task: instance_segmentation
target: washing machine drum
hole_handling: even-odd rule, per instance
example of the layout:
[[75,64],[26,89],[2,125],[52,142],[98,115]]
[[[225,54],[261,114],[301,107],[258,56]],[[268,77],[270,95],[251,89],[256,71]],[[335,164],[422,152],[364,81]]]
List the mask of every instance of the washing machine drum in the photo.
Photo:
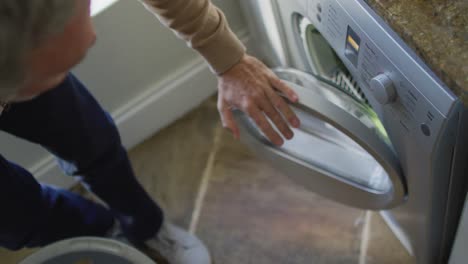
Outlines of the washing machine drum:
[[19,264],[110,264],[157,264],[145,255],[134,248],[120,242],[114,240],[90,237],[83,237],[81,238],[75,238],[54,243],[40,250],[26,258]]

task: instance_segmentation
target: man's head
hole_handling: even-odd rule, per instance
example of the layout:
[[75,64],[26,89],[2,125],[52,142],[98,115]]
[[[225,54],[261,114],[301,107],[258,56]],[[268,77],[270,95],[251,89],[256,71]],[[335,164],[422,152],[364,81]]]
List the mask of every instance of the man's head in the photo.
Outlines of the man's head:
[[91,23],[90,12],[90,0],[0,0],[0,101],[18,101],[30,99],[56,86],[63,80],[70,69],[81,61],[95,41],[95,33]]

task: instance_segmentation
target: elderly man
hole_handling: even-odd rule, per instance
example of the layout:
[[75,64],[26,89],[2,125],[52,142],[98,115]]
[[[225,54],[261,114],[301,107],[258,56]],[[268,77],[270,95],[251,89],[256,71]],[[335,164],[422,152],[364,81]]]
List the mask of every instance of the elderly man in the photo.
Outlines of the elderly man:
[[[28,171],[0,156],[0,206],[2,213],[0,220],[0,246],[14,250],[26,247],[42,246],[58,240],[78,236],[107,236],[118,226],[127,239],[137,247],[156,253],[170,263],[187,264],[211,263],[208,251],[199,239],[174,225],[164,218],[162,210],[154,203],[135,178],[126,152],[121,144],[118,132],[111,118],[100,106],[79,80],[68,71],[83,59],[96,39],[90,16],[90,0],[1,0],[0,5],[0,97],[3,112],[0,117],[0,130],[41,145],[54,154],[67,174],[80,176],[89,189],[105,202],[106,206],[94,203],[67,191],[40,184],[35,179]],[[278,79],[266,66],[246,53],[243,45],[231,31],[223,14],[208,0],[148,0],[142,1],[156,16],[203,56],[219,79],[219,93],[218,106],[223,125],[238,139],[239,132],[231,111],[234,107],[247,112],[274,144],[281,145],[284,139],[270,126],[269,118],[284,137],[290,139],[293,135],[290,126],[299,127],[299,121],[278,92],[287,96],[290,101],[297,101],[295,93]]]

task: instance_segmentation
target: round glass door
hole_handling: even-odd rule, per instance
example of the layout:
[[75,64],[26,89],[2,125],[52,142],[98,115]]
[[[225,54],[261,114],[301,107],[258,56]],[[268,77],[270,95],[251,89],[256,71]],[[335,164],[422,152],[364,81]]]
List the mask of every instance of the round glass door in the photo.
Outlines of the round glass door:
[[[302,127],[298,129],[294,129],[295,139],[291,141],[286,141],[282,148],[284,152],[292,155],[303,161],[328,172],[354,185],[358,185],[371,191],[377,193],[387,192],[392,188],[392,184],[387,173],[383,168],[367,151],[345,134],[330,124],[319,119],[308,115],[307,111],[304,111],[299,108],[295,108],[295,112],[303,123]],[[314,147],[317,151],[311,151],[310,148],[304,146]]]
[[338,87],[329,81],[313,75],[292,69],[276,69],[276,74],[299,94],[300,102],[291,106],[301,120],[301,128],[294,129],[295,137],[280,147],[273,146],[250,119],[240,112],[236,112],[237,117],[242,125],[242,137],[254,151],[271,162],[275,166],[302,186],[330,198],[355,207],[370,209],[385,209],[394,207],[403,201],[406,193],[404,181],[399,163],[393,151],[389,140],[381,123],[372,109],[344,92]]

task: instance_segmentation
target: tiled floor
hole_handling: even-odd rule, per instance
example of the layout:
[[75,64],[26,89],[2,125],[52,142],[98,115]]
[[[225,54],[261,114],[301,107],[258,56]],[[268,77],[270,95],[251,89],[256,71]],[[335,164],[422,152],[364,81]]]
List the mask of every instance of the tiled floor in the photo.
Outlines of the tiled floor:
[[[327,263],[411,264],[415,261],[410,257],[396,239],[378,214],[347,207],[325,199],[310,192],[291,182],[287,176],[281,174],[256,157],[244,146],[232,138],[219,124],[215,101],[211,98],[201,106],[131,151],[130,155],[136,171],[145,187],[161,205],[175,222],[195,232],[206,242],[217,264],[280,263],[294,264]],[[0,251],[0,263],[14,263],[28,252],[15,253]]]

